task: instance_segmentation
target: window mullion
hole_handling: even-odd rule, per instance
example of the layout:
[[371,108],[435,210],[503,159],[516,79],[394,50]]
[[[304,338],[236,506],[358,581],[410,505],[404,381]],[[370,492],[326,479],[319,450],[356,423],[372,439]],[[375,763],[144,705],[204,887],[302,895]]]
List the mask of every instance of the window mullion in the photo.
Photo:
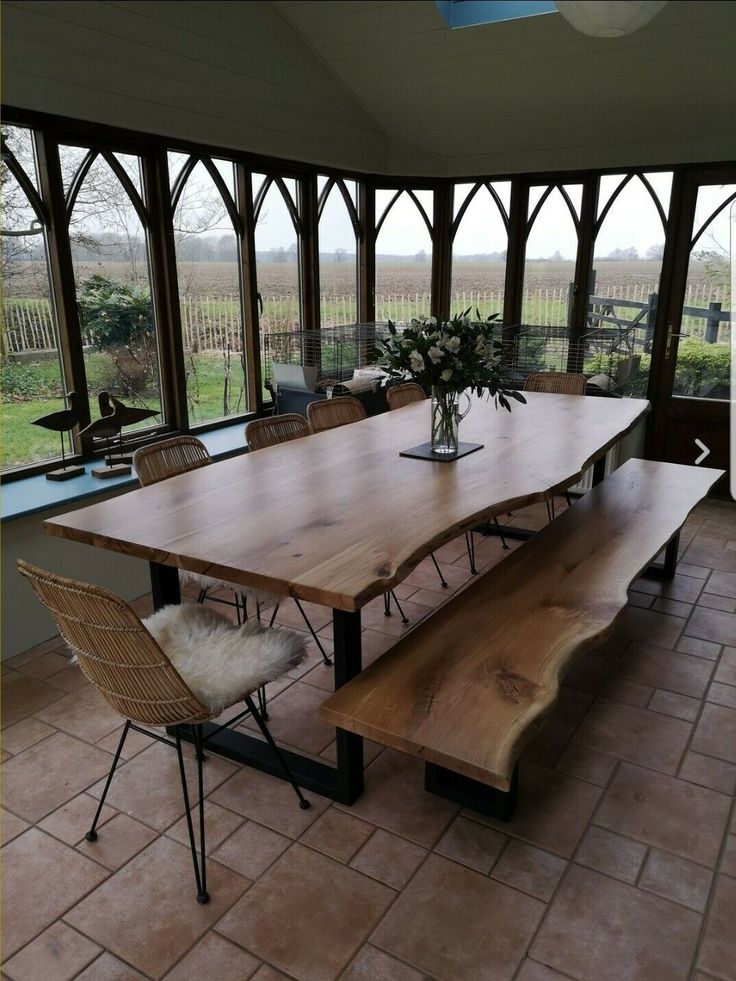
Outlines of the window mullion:
[[372,323],[375,319],[375,224],[376,220],[375,209],[375,187],[364,180],[359,182],[358,193],[358,209],[360,228],[360,236],[358,244],[359,259],[358,264],[358,318],[361,323]]
[[79,310],[76,298],[75,277],[68,230],[63,183],[59,158],[58,141],[48,130],[34,130],[41,196],[46,206],[48,218],[47,237],[51,287],[57,321],[58,334],[66,389],[76,391],[80,396],[79,425],[72,435],[74,450],[78,453],[91,453],[91,440],[81,439],[79,434],[91,421]]
[[261,366],[259,300],[256,271],[255,222],[251,172],[243,163],[237,163],[235,168],[236,198],[240,221],[239,238],[239,254],[244,333],[243,343],[246,356],[246,372],[248,408],[260,413],[263,407],[263,387]]
[[188,412],[186,392],[186,373],[182,337],[172,210],[170,196],[166,152],[162,147],[142,156],[144,196],[149,218],[147,233],[151,268],[150,275],[155,324],[158,331],[161,397],[164,409],[164,418],[171,428],[181,430],[188,429]]

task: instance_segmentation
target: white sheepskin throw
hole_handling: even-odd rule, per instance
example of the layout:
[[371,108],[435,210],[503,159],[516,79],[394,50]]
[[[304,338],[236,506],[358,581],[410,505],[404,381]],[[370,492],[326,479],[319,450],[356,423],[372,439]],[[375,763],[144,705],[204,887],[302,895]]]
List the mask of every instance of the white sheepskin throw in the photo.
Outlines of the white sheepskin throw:
[[305,639],[299,633],[281,628],[268,628],[252,620],[241,626],[234,625],[221,613],[200,604],[188,603],[165,606],[143,622],[197,698],[215,714],[232,705],[260,686],[277,678],[302,661],[305,655]]

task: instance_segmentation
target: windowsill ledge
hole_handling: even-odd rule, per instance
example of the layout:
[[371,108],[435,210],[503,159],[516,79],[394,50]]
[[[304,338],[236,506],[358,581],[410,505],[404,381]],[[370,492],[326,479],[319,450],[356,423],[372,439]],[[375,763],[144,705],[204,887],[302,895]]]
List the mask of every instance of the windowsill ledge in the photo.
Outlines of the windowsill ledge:
[[[43,474],[16,480],[2,486],[1,518],[2,523],[89,499],[123,488],[133,488],[139,485],[135,474],[101,480],[92,476],[91,470],[100,465],[100,461],[86,463],[84,475],[62,482],[49,481]],[[244,439],[244,423],[241,422],[198,434],[215,461],[238,455],[246,451]]]

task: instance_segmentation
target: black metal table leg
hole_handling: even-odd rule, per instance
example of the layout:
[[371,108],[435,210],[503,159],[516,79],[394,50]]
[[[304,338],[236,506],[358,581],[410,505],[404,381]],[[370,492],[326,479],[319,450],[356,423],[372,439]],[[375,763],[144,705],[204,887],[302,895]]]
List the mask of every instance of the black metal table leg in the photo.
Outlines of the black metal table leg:
[[179,572],[176,567],[149,562],[154,611],[165,605],[181,603]]
[[[345,804],[352,804],[363,790],[363,741],[360,737],[337,728],[337,766],[284,749],[280,751],[300,787]],[[283,768],[267,743],[261,739],[239,730],[223,728],[213,724],[205,724],[202,728],[207,749],[233,761],[249,765],[281,779],[286,779]],[[339,687],[360,672],[362,665],[360,612],[350,613],[335,610],[333,614],[335,687]],[[154,609],[181,602],[178,569],[151,561],[150,570]],[[180,733],[182,741],[192,741],[191,731],[183,726]],[[172,736],[176,732],[173,727],[167,730]]]
[[595,461],[593,466],[592,481],[592,485],[595,486],[602,482],[605,476],[605,465],[606,459],[605,455]]
[[[333,629],[335,676],[335,688],[338,689],[362,671],[361,630],[361,616],[359,611],[351,613],[333,609]],[[359,797],[363,790],[363,738],[338,728],[336,731],[338,795],[336,799],[345,804],[351,804]]]

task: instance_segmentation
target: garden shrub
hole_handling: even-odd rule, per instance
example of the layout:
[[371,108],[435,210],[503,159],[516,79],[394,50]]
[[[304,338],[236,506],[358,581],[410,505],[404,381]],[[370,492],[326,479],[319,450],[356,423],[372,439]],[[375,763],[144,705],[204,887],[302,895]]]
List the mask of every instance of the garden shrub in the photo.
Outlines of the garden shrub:
[[8,360],[2,366],[0,370],[0,388],[2,392],[2,401],[7,402],[27,401],[61,397],[61,387],[58,381],[58,368],[54,379],[54,364],[49,371],[48,365],[43,362],[19,362]]
[[126,396],[153,393],[157,387],[157,359],[154,334],[153,310],[149,291],[134,285],[122,283],[96,273],[83,283],[79,293],[79,305],[85,342],[111,356],[115,370],[112,384],[106,386]]
[[[675,395],[722,399],[729,397],[730,387],[730,347],[726,344],[711,344],[697,338],[690,338],[681,342],[678,350]],[[649,354],[642,354],[639,373],[628,379],[623,389],[624,394],[635,397],[646,398],[651,359]]]
[[96,273],[82,284],[78,299],[85,341],[100,350],[130,345],[137,346],[154,332],[153,315],[150,293],[136,286],[121,283]]

